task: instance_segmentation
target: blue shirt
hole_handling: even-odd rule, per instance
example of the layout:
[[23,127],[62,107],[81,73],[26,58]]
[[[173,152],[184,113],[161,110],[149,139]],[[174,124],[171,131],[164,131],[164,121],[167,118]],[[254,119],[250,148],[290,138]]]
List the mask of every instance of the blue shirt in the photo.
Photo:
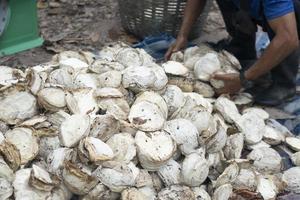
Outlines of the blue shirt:
[[[250,12],[252,17],[258,20],[262,19],[262,10],[264,14],[266,16],[267,20],[271,20],[285,15],[291,12],[294,12],[294,5],[293,0],[250,0],[251,4],[251,12]],[[239,4],[240,0],[231,0],[238,6],[239,6]],[[263,1],[262,6],[264,8],[261,8],[261,1]]]

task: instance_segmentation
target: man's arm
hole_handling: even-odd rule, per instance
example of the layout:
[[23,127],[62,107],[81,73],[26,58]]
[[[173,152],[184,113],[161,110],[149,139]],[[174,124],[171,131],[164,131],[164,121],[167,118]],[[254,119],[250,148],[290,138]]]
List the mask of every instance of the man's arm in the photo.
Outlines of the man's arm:
[[[245,72],[245,78],[249,80],[254,80],[268,72],[275,67],[294,51],[299,45],[299,40],[297,30],[297,26],[295,17],[295,13],[290,13],[269,21],[269,23],[275,34],[275,36],[266,50],[260,59],[250,68]],[[224,81],[224,88],[217,90],[218,94],[228,93],[232,94],[237,92],[242,88],[238,74],[223,74],[225,75],[218,74],[214,74],[212,77],[218,80]]]
[[188,38],[190,32],[193,25],[202,12],[205,6],[206,2],[206,0],[188,0],[187,3],[184,14],[184,16],[180,31],[178,35],[178,37],[181,37]]
[[178,34],[176,42],[172,45],[171,46],[165,56],[166,60],[170,59],[171,54],[180,50],[186,46],[188,37],[192,27],[195,22],[204,9],[206,2],[206,0],[188,0],[186,6],[184,13],[184,16],[180,31]]
[[270,21],[269,20],[269,24],[274,32],[275,36],[266,50],[263,54],[261,58],[250,68],[245,72],[245,78],[249,80],[254,80],[268,72],[275,67],[281,62],[289,55],[298,48],[299,44],[299,40],[297,30],[297,24],[294,13],[290,13],[283,16]]

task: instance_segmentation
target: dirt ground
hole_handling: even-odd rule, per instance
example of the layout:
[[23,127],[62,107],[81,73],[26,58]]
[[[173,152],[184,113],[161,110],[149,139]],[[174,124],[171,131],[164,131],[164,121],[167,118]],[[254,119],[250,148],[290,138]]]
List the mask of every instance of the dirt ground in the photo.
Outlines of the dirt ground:
[[[43,46],[13,55],[0,58],[0,65],[6,65],[12,67],[16,67],[20,68],[32,66],[49,61],[54,54],[66,50],[76,50],[80,49],[84,50],[93,51],[99,50],[104,44],[115,41],[120,40],[131,43],[138,41],[134,37],[125,33],[121,27],[117,0],[38,0],[38,12],[40,32],[45,41]],[[226,33],[221,16],[217,10],[217,6],[213,6],[206,22],[203,28],[203,35],[196,41],[215,41],[223,38]]]
[[53,54],[65,50],[76,50],[80,49],[92,51],[99,49],[106,43],[118,40],[130,40],[130,36],[128,36],[122,31],[118,14],[117,0],[38,0],[38,13],[40,30],[41,34],[45,41],[42,47],[37,48],[10,56],[0,58],[0,64],[15,67],[26,67],[49,61]]

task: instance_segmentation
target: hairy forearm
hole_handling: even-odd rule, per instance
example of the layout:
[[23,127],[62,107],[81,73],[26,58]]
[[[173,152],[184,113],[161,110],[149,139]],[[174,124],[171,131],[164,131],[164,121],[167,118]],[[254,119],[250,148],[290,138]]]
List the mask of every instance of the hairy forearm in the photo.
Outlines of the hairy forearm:
[[268,47],[262,56],[251,68],[246,71],[245,75],[248,80],[254,80],[265,74],[275,67],[279,64],[297,48],[299,41],[294,39],[287,38],[284,36],[278,35],[273,39]]
[[184,13],[184,17],[179,34],[178,35],[179,37],[183,37],[187,38],[190,32],[193,25],[199,16],[202,12],[205,6],[206,2],[206,0],[188,0],[187,3]]

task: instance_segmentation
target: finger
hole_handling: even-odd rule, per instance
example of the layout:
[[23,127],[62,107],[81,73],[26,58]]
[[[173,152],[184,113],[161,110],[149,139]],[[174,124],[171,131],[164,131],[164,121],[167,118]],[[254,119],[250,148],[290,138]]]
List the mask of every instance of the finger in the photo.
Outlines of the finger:
[[166,54],[165,55],[165,60],[169,60],[172,54],[181,50],[180,49],[178,46],[179,45],[173,44],[168,50]]
[[214,74],[213,73],[212,78],[218,80],[229,81],[233,80],[233,77],[229,74]]
[[229,94],[230,93],[230,89],[226,87],[221,88],[217,89],[214,91],[216,92],[218,96],[222,94]]
[[181,50],[181,48],[177,43],[172,50],[172,54],[173,53],[177,52]]
[[173,47],[171,46],[168,50],[166,54],[165,55],[165,60],[168,61],[169,60],[171,56],[173,51]]
[[165,55],[165,60],[170,60],[172,54],[174,50],[175,45],[173,44],[172,44]]

